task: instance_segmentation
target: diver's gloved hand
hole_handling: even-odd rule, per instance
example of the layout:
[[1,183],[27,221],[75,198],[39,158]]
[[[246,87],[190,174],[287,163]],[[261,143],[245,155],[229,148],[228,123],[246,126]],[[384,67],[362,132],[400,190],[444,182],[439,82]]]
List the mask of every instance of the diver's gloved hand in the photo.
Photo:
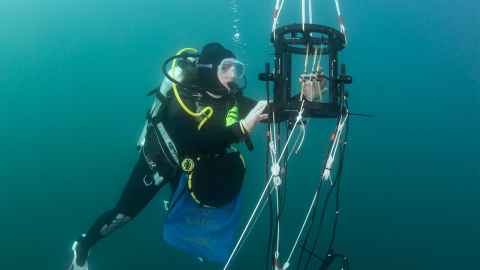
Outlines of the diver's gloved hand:
[[258,122],[264,120],[268,118],[268,114],[263,113],[268,104],[266,100],[262,100],[258,102],[255,106],[248,114],[244,119],[240,120],[240,124],[242,128],[242,132],[246,133],[244,134],[249,134],[253,129]]

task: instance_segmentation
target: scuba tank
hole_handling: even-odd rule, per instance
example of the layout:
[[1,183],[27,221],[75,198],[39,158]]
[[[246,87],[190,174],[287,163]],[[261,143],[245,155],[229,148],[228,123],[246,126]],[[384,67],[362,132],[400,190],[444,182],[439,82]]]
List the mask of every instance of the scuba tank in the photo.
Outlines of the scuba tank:
[[137,149],[144,157],[152,171],[162,172],[162,177],[169,179],[175,176],[179,163],[180,157],[174,142],[169,135],[162,121],[164,112],[169,99],[173,96],[170,92],[179,93],[175,84],[191,80],[196,77],[195,66],[196,58],[188,56],[184,57],[181,50],[177,55],[180,61],[175,61],[171,68],[167,72],[165,63],[163,70],[165,76],[160,86],[155,88],[146,95],[155,97],[151,107],[147,112],[145,124],[137,141]]
[[[157,117],[160,110],[164,104],[167,95],[172,88],[172,82],[166,76],[162,81],[161,86],[157,87],[148,93],[148,96],[154,95],[154,100],[152,105],[150,109],[147,113],[147,118],[144,125],[140,135],[137,141],[137,150],[140,151],[145,144],[145,140],[150,119]],[[169,75],[179,81],[183,81],[184,77],[184,72],[180,66],[176,66],[175,69],[171,69],[169,72]]]

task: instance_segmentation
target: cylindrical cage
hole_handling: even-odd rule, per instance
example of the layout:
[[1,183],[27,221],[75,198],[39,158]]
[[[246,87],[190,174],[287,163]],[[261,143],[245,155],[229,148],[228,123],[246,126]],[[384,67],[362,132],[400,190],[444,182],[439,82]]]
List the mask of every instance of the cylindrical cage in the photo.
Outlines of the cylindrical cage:
[[[276,29],[275,33],[271,39],[275,49],[275,69],[273,74],[266,70],[266,74],[260,74],[261,80],[274,82],[273,105],[273,109],[278,116],[277,120],[282,121],[287,120],[298,111],[300,99],[296,91],[292,91],[292,83],[296,83],[315,76],[325,83],[325,87],[321,89],[323,97],[317,100],[305,101],[304,110],[304,117],[319,118],[336,118],[340,112],[340,97],[344,95],[344,85],[351,82],[351,77],[346,75],[346,69],[343,64],[339,73],[339,66],[338,55],[341,50],[345,48],[345,36],[339,31],[333,28],[325,26],[313,24],[291,24]],[[323,56],[327,63],[323,65],[322,73],[304,73],[298,78],[292,78],[293,74],[293,56],[306,56],[308,53],[311,62],[318,58],[319,63]]]

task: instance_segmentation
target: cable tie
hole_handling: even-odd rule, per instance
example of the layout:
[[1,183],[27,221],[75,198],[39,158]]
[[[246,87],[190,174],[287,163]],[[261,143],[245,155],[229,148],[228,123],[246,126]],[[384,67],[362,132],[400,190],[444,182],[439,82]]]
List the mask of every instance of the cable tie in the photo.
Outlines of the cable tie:
[[272,164],[271,168],[271,172],[273,176],[279,176],[280,171],[280,167],[278,163],[273,163],[275,164]]

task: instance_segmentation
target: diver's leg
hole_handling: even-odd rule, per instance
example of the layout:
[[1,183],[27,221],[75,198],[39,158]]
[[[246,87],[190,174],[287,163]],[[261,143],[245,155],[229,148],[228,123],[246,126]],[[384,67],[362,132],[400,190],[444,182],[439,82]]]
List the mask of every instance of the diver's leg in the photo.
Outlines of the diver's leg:
[[159,183],[155,183],[154,174],[148,165],[143,156],[140,157],[132,172],[128,181],[115,208],[109,210],[100,215],[90,228],[87,233],[78,239],[76,248],[78,265],[84,265],[88,255],[88,251],[101,239],[105,237],[115,230],[119,228],[138,215],[144,207],[148,204],[167,181]]

